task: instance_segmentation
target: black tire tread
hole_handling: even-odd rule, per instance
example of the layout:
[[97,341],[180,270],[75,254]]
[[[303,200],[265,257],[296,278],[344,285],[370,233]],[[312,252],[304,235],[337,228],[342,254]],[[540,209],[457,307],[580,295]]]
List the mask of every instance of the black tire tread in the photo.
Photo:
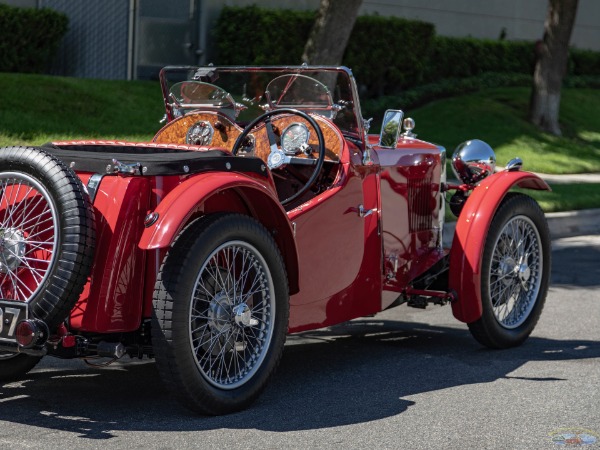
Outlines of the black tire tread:
[[[227,222],[234,220],[244,224],[241,228],[246,227],[272,243],[278,267],[284,268],[284,261],[273,239],[261,223],[249,216],[227,213],[217,213],[203,216],[189,224],[178,236],[163,261],[156,281],[153,302],[154,308],[152,328],[152,340],[158,372],[169,390],[182,404],[192,411],[206,415],[217,415],[231,413],[245,408],[257,398],[262,389],[241,403],[234,398],[228,405],[218,401],[203,388],[188,382],[193,376],[193,367],[184,368],[178,355],[176,343],[173,339],[173,330],[177,327],[188,327],[187,321],[175,318],[173,293],[178,294],[179,280],[193,255],[188,251],[197,240],[199,235],[209,229],[218,229]],[[264,384],[270,379],[278,366],[283,352],[283,344],[271,358],[272,369]],[[282,270],[281,276],[287,293],[288,284],[286,271]],[[286,333],[290,310],[286,308],[284,319]],[[285,332],[283,332],[283,342],[285,342]]]
[[[495,229],[505,225],[503,216],[516,210],[529,211],[529,216],[534,222],[540,235],[540,244],[542,248],[544,260],[542,271],[542,282],[535,307],[526,321],[513,333],[497,333],[496,329],[497,325],[490,306],[483,297],[483,314],[481,318],[467,325],[472,335],[480,344],[493,349],[503,349],[520,345],[528,338],[538,321],[544,306],[548,288],[549,269],[551,265],[550,238],[550,232],[542,210],[534,199],[524,194],[509,192],[502,201],[493,219],[488,232],[488,236],[500,231]],[[493,239],[487,239],[485,244],[484,255],[491,252],[495,243]]]
[[61,161],[40,148],[15,146],[3,148],[0,152],[0,171],[20,171],[33,176],[47,188],[56,205],[60,228],[60,239],[57,249],[58,254],[51,274],[40,291],[37,298],[31,300],[31,311],[34,316],[45,321],[52,330],[65,320],[79,298],[90,273],[94,259],[95,241],[95,224],[93,208],[80,180],[74,172]]

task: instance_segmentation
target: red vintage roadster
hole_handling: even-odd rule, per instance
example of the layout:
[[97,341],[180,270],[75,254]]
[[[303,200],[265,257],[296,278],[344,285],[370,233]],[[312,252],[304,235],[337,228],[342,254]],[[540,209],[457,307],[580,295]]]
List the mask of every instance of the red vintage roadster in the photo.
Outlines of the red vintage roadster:
[[[166,123],[151,142],[79,141],[55,142],[39,147],[0,148],[0,378],[6,380],[24,376],[45,354],[61,358],[82,358],[92,364],[128,357],[154,357],[165,384],[186,407],[203,414],[224,414],[247,407],[264,390],[282,355],[286,334],[328,326],[406,303],[415,307],[449,303],[455,318],[466,323],[476,340],[487,347],[504,348],[521,344],[534,329],[544,304],[550,271],[549,233],[544,215],[535,201],[511,188],[550,189],[539,177],[521,170],[518,158],[496,172],[494,152],[484,141],[468,140],[454,151],[452,166],[459,182],[446,181],[446,149],[415,138],[414,123],[399,110],[386,111],[380,135],[368,135],[369,122],[362,119],[355,81],[350,70],[343,67],[210,67],[166,67],[160,76],[166,110]],[[458,218],[451,249],[443,249],[442,236],[446,203]]]

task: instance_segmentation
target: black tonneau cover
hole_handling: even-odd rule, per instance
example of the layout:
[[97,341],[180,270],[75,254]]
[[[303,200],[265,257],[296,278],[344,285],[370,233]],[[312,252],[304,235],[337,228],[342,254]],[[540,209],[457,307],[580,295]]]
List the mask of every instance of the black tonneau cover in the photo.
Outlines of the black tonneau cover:
[[260,159],[255,157],[237,157],[224,150],[194,150],[180,146],[173,145],[118,143],[90,143],[69,142],[65,143],[51,143],[43,145],[41,149],[53,155],[78,172],[87,172],[103,174],[122,173],[124,168],[131,168],[131,174],[148,176],[157,175],[181,175],[208,171],[241,172],[253,172],[266,177],[267,173],[264,162]]

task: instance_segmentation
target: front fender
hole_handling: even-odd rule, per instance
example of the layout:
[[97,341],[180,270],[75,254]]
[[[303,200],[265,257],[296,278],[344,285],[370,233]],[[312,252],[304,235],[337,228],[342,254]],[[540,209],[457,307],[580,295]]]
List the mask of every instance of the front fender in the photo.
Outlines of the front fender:
[[[282,254],[287,268],[290,294],[298,291],[298,258],[294,235],[290,221],[274,193],[263,182],[238,173],[226,173],[212,172],[195,176],[180,184],[164,197],[153,212],[158,214],[157,221],[144,230],[138,245],[143,250],[161,249],[169,247],[176,237],[193,217],[199,214],[228,210],[227,200],[211,203],[212,207],[219,205],[217,210],[205,209],[206,201],[217,195],[234,193],[238,205],[230,207],[236,212],[243,212],[257,219],[271,232]],[[238,210],[240,202],[244,205],[243,211]],[[233,198],[223,195],[224,199]]]
[[514,186],[537,190],[551,190],[546,182],[534,174],[528,172],[512,171],[503,171],[486,178],[476,187],[468,198],[458,219],[450,253],[449,282],[449,289],[457,294],[457,300],[452,303],[453,314],[458,320],[468,323],[478,320],[482,314],[481,281],[481,266],[486,237],[494,215],[506,193]]

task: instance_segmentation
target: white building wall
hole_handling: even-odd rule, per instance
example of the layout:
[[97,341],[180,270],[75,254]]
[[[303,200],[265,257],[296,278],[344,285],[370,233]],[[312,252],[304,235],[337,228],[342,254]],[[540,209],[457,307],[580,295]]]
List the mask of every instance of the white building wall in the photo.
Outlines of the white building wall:
[[[426,2],[421,0],[364,0],[361,12],[365,14],[378,14],[384,16],[396,16],[426,21],[434,24],[439,35],[458,37],[469,36],[477,38],[497,39],[502,31],[506,29],[506,38],[510,40],[527,40],[534,41],[542,38],[548,4],[548,0],[432,0]],[[580,0],[571,42],[575,47],[600,50],[600,0]]]
[[[435,24],[437,34],[445,36],[498,39],[503,29],[506,29],[506,39],[535,41],[543,37],[548,0],[368,0],[364,0],[360,14],[377,14],[383,16],[395,16],[426,21]],[[295,9],[318,9],[320,0],[202,0],[202,45],[205,49],[206,64],[215,56],[211,32],[223,6],[247,6],[255,4],[261,7]],[[571,42],[575,47],[600,51],[600,0],[580,0],[574,29]],[[261,33],[269,30],[256,30]]]

